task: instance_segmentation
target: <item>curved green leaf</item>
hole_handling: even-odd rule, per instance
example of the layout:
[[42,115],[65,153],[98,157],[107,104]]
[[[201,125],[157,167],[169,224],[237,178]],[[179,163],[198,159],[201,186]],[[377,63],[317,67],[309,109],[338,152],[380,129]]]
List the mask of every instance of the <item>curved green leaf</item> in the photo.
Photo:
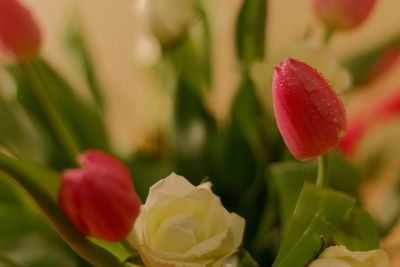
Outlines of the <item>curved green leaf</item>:
[[76,60],[76,64],[84,75],[88,84],[92,97],[94,101],[101,111],[104,107],[104,102],[103,98],[98,81],[95,74],[95,70],[90,53],[89,53],[85,38],[82,32],[82,28],[78,16],[74,14],[71,18],[65,33],[65,43],[67,50],[71,56]]
[[354,199],[344,194],[330,189],[319,187],[309,184],[305,184],[301,192],[295,208],[289,225],[287,234],[285,238],[275,261],[272,267],[303,267],[319,253],[325,240],[329,240],[348,216],[355,203]]

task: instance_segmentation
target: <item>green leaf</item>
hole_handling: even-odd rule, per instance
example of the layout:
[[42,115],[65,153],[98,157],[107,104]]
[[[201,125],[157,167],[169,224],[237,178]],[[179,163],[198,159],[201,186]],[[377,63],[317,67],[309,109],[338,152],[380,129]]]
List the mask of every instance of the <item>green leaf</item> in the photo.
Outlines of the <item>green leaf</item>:
[[190,86],[190,84],[186,83],[184,77],[180,77],[176,91],[174,116],[175,120],[175,130],[172,142],[174,146],[175,171],[189,178],[193,184],[198,184],[202,178],[208,175],[209,157],[210,141],[213,137],[216,131],[216,123],[214,119],[206,108],[205,101],[201,92]]
[[54,201],[56,201],[58,197],[59,181],[59,174],[52,170],[41,166],[34,162],[20,159],[15,159],[0,153],[0,170],[4,170],[4,173],[0,172],[0,178],[6,178],[7,174],[12,176],[16,175],[24,175],[28,176],[30,181],[34,182],[34,186],[37,187],[47,195]]
[[241,248],[238,254],[240,260],[239,261],[238,267],[256,267],[260,265],[253,259],[253,258],[248,251],[242,248]]
[[134,179],[135,189],[139,195],[142,200],[147,199],[148,192],[150,187],[158,181],[166,177],[175,171],[174,168],[171,157],[164,158],[157,155],[148,155],[142,152],[137,152],[132,159],[125,163],[134,175]]
[[136,255],[132,255],[128,256],[123,262],[123,265],[127,265],[127,264],[135,266],[145,266],[145,265],[142,260],[139,254],[134,254]]
[[82,257],[95,266],[106,267],[120,266],[120,261],[107,251],[91,242],[74,227],[59,208],[55,199],[58,192],[50,185],[46,185],[45,181],[58,180],[53,178],[54,172],[43,166],[32,163],[28,163],[8,156],[4,154],[0,153],[0,169],[10,178],[14,179],[19,185],[25,189],[43,212],[44,212],[54,226],[73,250]]
[[95,238],[90,238],[90,241],[99,246],[105,249],[115,256],[122,262],[128,257],[129,257],[129,253],[120,242],[109,242],[105,241]]
[[89,52],[85,38],[83,34],[80,22],[78,17],[75,13],[70,19],[66,29],[65,36],[65,42],[66,48],[78,67],[84,75],[89,86],[93,99],[101,111],[104,107],[104,102],[103,97],[101,93],[100,87],[95,74],[95,69],[93,65],[92,58]]
[[[55,266],[66,267],[73,263],[77,264],[78,259],[68,247],[64,241],[53,230],[45,219],[35,210],[29,209],[18,204],[0,202],[0,251],[11,260],[23,267],[46,266]],[[0,266],[2,266],[0,258]]]
[[275,151],[272,151],[278,137],[278,133],[274,119],[265,115],[262,108],[255,90],[255,85],[247,75],[243,80],[241,85],[236,94],[231,109],[231,121],[232,127],[236,127],[241,133],[251,147],[258,163],[264,164],[274,156],[273,154],[280,154]]
[[223,267],[235,266],[240,267],[258,267],[259,265],[253,258],[249,252],[245,249],[244,248],[240,248],[238,252],[230,256],[230,257],[226,259],[222,266]]
[[[9,152],[15,155],[33,158],[43,161],[44,155],[43,147],[44,143],[21,107],[15,102],[5,100],[0,95],[0,125],[2,126],[0,134],[0,145],[4,146]],[[1,83],[0,85],[0,91],[1,89]]]
[[248,68],[254,61],[262,59],[264,55],[265,43],[265,38],[267,10],[267,4],[268,0],[244,0],[236,24],[236,45],[237,53],[244,67]]
[[271,174],[277,189],[279,202],[280,220],[282,227],[282,233],[286,234],[298,197],[305,182],[314,182],[317,172],[317,166],[315,162],[303,163],[292,161],[288,161],[271,165]]
[[266,193],[265,204],[260,217],[256,232],[253,239],[248,246],[253,255],[258,261],[263,263],[267,262],[271,265],[275,257],[278,252],[280,243],[280,234],[278,230],[279,214],[278,195],[274,179],[272,179],[269,169],[265,174],[266,186],[267,188]]
[[[52,166],[59,168],[63,168],[74,165],[74,158],[78,152],[85,149],[94,148],[104,150],[108,150],[108,143],[104,123],[98,111],[92,106],[76,96],[73,90],[65,80],[49,65],[44,60],[36,59],[28,66],[23,64],[9,67],[9,70],[17,82],[19,100],[26,111],[49,137],[50,151],[49,160]],[[36,87],[41,86],[39,95]]]
[[201,8],[199,12],[201,23],[197,23],[191,30],[185,38],[184,41],[175,47],[163,51],[163,59],[169,61],[174,70],[177,80],[184,83],[192,90],[194,90],[201,94],[211,89],[212,70],[211,53],[210,27],[207,15]]
[[186,40],[177,52],[179,52],[181,66],[180,67],[181,77],[193,88],[201,92],[203,92],[211,89],[212,69],[211,54],[211,50],[210,27],[207,15],[201,8],[199,11],[201,22],[195,27],[194,27]]
[[345,61],[345,65],[352,75],[354,85],[361,85],[367,82],[372,78],[371,76],[381,55],[386,51],[391,48],[400,46],[400,34],[398,34],[388,40],[386,40],[372,48],[367,51],[362,52],[352,57]]
[[6,267],[21,267],[20,265],[15,262],[10,258],[0,253],[0,262],[1,266]]
[[[314,183],[317,172],[317,165],[315,161],[304,162],[292,161],[275,163],[271,165],[271,175],[275,182],[278,193],[279,203],[280,219],[284,233],[285,233],[298,197],[301,190],[305,182],[309,182]],[[332,188],[357,198],[361,179],[358,170],[344,159],[340,151],[336,150],[329,153],[328,158],[328,171],[327,184]]]
[[354,208],[349,217],[339,231],[334,234],[333,238],[334,242],[338,245],[342,245],[346,246],[349,250],[354,251],[366,251],[379,248],[379,233],[374,221],[370,214],[367,211],[360,207]]
[[272,267],[302,267],[315,257],[322,248],[323,240],[329,240],[348,216],[355,203],[354,199],[342,193],[330,189],[319,187],[309,184],[305,184],[300,195],[295,208],[289,225],[287,234],[285,238],[275,261]]
[[328,158],[328,185],[336,190],[340,191],[355,197],[359,197],[359,191],[361,179],[360,171],[358,170],[344,158],[342,153],[337,149],[329,153]]
[[53,102],[57,107],[64,120],[69,124],[83,149],[96,148],[103,150],[108,150],[108,144],[107,135],[104,123],[98,110],[94,107],[77,97],[74,91],[66,80],[65,80],[48,64],[42,60],[36,60],[34,64],[45,85],[48,89],[48,93]]

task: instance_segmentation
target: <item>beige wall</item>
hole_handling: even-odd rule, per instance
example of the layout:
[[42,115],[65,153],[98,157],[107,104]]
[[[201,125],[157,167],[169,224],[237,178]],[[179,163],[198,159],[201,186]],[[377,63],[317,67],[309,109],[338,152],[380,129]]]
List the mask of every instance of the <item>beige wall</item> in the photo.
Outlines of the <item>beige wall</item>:
[[[96,68],[100,76],[108,102],[108,118],[113,135],[115,143],[121,152],[125,152],[137,143],[160,116],[165,96],[161,96],[152,89],[145,73],[134,64],[132,55],[133,46],[141,27],[141,22],[133,15],[132,6],[134,0],[121,0],[115,1],[105,0],[24,0],[31,7],[39,20],[46,37],[46,41],[43,53],[61,69],[72,77],[76,83],[80,84],[62,52],[60,38],[67,14],[75,7],[79,12],[90,41],[90,45],[96,57]],[[215,88],[210,100],[212,110],[221,118],[225,116],[237,81],[234,51],[229,45],[233,42],[232,27],[236,12],[242,0],[204,0],[209,2],[214,14],[215,33],[214,47],[217,57],[214,61],[216,68]],[[380,0],[376,9],[372,16],[363,27],[353,32],[341,34],[335,37],[331,46],[334,51],[342,57],[369,46],[379,39],[389,35],[396,30],[400,31],[400,20],[397,15],[400,5],[399,0]],[[312,14],[311,5],[311,0],[270,0],[270,21],[268,38],[271,47],[284,45],[301,36],[306,29],[310,27],[320,30]],[[373,85],[380,90],[400,83],[400,64],[395,73],[386,79],[383,86]]]

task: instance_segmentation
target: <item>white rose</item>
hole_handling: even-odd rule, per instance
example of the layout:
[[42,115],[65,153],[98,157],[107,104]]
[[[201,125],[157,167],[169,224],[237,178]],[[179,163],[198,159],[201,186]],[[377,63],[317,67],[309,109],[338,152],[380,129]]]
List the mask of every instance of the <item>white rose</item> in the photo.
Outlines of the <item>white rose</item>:
[[342,246],[334,246],[326,248],[320,255],[319,258],[312,262],[308,267],[391,267],[390,261],[386,252],[380,249],[378,249],[367,251],[349,251],[346,247]]
[[220,266],[224,260],[235,252],[242,242],[245,220],[236,214],[228,212],[222,205],[219,198],[210,191],[211,183],[206,183],[196,187],[191,184],[183,177],[173,173],[165,179],[161,180],[151,187],[146,203],[142,207],[140,215],[128,240],[138,251],[147,266],[158,267],[170,266],[183,267],[193,267]]

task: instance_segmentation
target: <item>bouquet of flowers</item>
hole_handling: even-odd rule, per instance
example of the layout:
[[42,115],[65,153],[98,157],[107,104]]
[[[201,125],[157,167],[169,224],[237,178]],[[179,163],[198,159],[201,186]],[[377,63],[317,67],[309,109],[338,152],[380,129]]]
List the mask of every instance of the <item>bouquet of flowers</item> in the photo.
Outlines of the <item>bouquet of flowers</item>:
[[[267,51],[267,41],[269,0],[243,0],[235,21],[235,45],[240,81],[226,123],[221,123],[212,112],[207,101],[215,82],[212,32],[216,26],[209,17],[212,12],[204,0],[136,0],[135,8],[151,34],[144,36],[141,45],[146,51],[146,70],[168,97],[169,109],[164,122],[150,134],[146,144],[126,155],[120,155],[110,142],[104,88],[97,77],[85,36],[76,19],[66,34],[67,49],[90,90],[90,97],[82,97],[66,78],[40,54],[43,40],[40,28],[30,10],[18,0],[0,0],[0,266],[69,266],[240,267],[270,266],[277,267],[392,267],[387,251],[380,247],[382,240],[391,233],[400,216],[399,157],[396,141],[400,134],[394,122],[400,111],[400,92],[378,98],[359,109],[352,105],[352,97],[363,92],[360,87],[379,79],[392,69],[400,55],[400,35],[376,43],[373,48],[340,61],[328,48],[329,42],[343,31],[357,30],[380,3],[374,0],[312,0],[312,7],[325,32],[320,35],[310,29],[298,42],[278,51]],[[375,189],[378,200],[373,206],[368,196]],[[350,107],[352,116],[345,115]],[[383,183],[386,190],[378,190]]]

